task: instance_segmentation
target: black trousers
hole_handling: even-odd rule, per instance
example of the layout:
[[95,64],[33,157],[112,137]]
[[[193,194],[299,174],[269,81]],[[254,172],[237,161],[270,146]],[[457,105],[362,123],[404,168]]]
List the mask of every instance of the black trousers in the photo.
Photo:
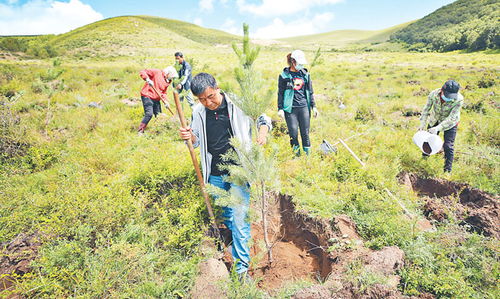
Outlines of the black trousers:
[[287,125],[288,131],[290,138],[290,142],[291,146],[299,146],[298,135],[299,128],[300,130],[302,145],[304,147],[311,147],[309,136],[310,122],[310,114],[309,109],[306,105],[306,107],[293,107],[291,113],[285,112],[285,118]]
[[148,124],[154,114],[155,118],[160,112],[161,114],[161,102],[159,101],[151,100],[151,99],[147,97],[141,96],[142,101],[144,110],[144,116],[141,123]]
[[[443,146],[445,158],[444,171],[452,172],[451,171],[454,158],[454,144],[456,136],[457,130],[457,126],[455,126],[450,129],[445,131],[444,132],[444,142]],[[423,154],[423,156],[427,156],[429,155]],[[429,128],[431,127],[433,126],[429,126]]]

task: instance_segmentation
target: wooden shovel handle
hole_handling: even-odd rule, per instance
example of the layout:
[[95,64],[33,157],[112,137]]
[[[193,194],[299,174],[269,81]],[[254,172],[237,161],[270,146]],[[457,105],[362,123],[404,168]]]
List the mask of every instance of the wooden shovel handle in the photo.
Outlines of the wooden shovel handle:
[[[160,98],[162,102],[164,102],[165,105],[169,112],[173,115],[175,115],[174,113],[169,106],[169,104],[167,107],[166,101],[161,95],[157,89],[152,85],[150,85]],[[168,101],[167,102],[168,104]]]
[[[196,155],[193,144],[191,139],[189,138],[186,142],[188,148],[190,153],[191,159],[193,163],[198,180],[205,202],[206,206],[214,228],[215,232],[218,232],[218,229],[214,213],[211,205],[209,196],[206,190],[205,185],[201,171],[197,160]],[[182,108],[179,98],[178,92],[174,90],[173,93],[174,100],[179,117],[180,123],[183,128],[188,128],[187,124]]]

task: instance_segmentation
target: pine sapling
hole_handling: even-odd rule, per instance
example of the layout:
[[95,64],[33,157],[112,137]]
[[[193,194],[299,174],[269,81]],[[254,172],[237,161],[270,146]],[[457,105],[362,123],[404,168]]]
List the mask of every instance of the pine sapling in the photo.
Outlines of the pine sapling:
[[[231,143],[236,152],[229,152],[223,158],[227,161],[237,161],[236,165],[224,165],[223,168],[229,170],[230,175],[228,180],[232,183],[242,186],[249,184],[251,185],[250,194],[252,200],[258,201],[262,218],[262,225],[269,266],[273,263],[272,248],[268,234],[268,221],[267,217],[268,209],[268,199],[266,195],[269,191],[274,191],[279,189],[279,182],[276,164],[274,160],[274,155],[266,155],[263,147],[252,144],[243,144],[234,138]],[[240,94],[232,97],[233,101],[251,120],[256,128],[259,118],[271,104],[272,90],[265,87],[265,83],[260,74],[253,68],[253,64],[258,56],[260,49],[259,47],[255,47],[250,44],[249,33],[247,24],[243,24],[244,37],[242,46],[240,49],[237,44],[233,44],[234,51],[239,58],[240,64],[235,70],[235,76],[240,88]],[[220,190],[215,190],[215,188],[209,187],[210,192],[216,191],[219,198],[226,198],[218,201],[236,204],[236,197],[229,192],[223,195]]]

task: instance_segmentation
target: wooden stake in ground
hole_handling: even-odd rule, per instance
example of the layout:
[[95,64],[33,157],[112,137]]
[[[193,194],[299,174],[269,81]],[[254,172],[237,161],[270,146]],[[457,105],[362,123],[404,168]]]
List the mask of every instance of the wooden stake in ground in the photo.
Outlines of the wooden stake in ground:
[[[214,213],[211,205],[209,196],[206,190],[205,185],[201,171],[199,166],[191,139],[187,139],[186,142],[195,170],[202,193],[204,197],[205,202],[212,224],[214,231],[218,238],[220,235]],[[179,117],[180,123],[183,128],[187,128],[187,125],[179,98],[179,94],[175,91],[173,93],[174,100]]]
[[343,140],[339,138],[340,143],[344,146],[357,161],[364,167],[365,165],[366,164],[362,162],[359,158],[348,146]]
[[405,215],[412,219],[414,218],[414,215],[411,213],[409,211],[403,204],[400,200],[399,200],[386,188],[383,189],[388,193],[388,195],[396,201],[402,209]]
[[[175,115],[173,111],[171,110],[170,105],[164,98],[163,100],[163,98],[157,89],[152,85],[150,85],[154,90],[160,98],[161,100],[165,105],[169,112],[173,115]],[[175,92],[174,93],[175,95]]]

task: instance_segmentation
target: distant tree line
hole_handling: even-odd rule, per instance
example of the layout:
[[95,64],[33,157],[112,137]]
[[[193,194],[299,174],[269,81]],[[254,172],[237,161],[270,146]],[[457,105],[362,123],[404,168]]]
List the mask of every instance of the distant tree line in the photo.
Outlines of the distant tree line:
[[500,43],[500,0],[459,0],[437,10],[429,15],[395,33],[391,37],[391,41],[401,41],[410,45],[408,49],[416,51],[434,51],[473,50],[499,49]]
[[41,36],[10,36],[0,37],[0,49],[5,51],[14,52],[21,52],[27,55],[39,58],[50,58],[55,57],[59,55],[58,51],[52,44],[51,46],[50,40],[55,36],[51,35],[45,35]]

